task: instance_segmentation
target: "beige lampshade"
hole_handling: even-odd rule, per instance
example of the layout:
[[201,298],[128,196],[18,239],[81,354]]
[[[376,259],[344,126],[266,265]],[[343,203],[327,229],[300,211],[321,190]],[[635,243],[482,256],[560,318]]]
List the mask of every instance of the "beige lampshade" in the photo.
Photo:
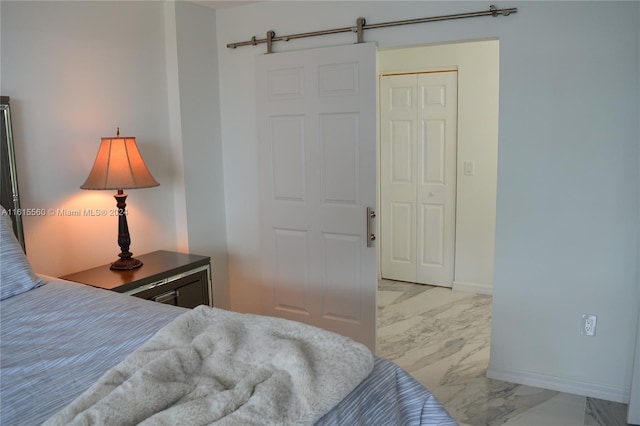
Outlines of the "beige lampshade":
[[134,137],[121,137],[119,135],[113,138],[108,137],[102,138],[97,156],[92,169],[81,189],[101,190],[112,189],[132,189],[158,186],[159,184],[153,177],[146,166],[138,149]]

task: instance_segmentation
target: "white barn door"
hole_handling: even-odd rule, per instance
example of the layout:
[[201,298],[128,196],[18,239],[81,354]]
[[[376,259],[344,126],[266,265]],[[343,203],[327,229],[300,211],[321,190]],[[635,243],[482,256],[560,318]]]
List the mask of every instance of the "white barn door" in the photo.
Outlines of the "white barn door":
[[265,314],[296,320],[346,335],[374,349],[377,281],[376,253],[374,247],[367,247],[366,207],[376,207],[376,48],[374,44],[358,44],[343,46],[263,55],[257,58],[256,81],[261,204],[261,259]]
[[455,240],[457,115],[457,71],[384,76],[380,82],[381,170],[381,258],[383,278],[452,287],[454,278]]

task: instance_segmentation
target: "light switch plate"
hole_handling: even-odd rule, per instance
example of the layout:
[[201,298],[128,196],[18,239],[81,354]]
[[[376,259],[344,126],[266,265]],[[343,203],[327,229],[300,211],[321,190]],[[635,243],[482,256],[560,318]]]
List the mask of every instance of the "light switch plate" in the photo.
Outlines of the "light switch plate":
[[474,161],[465,161],[464,164],[464,175],[469,176],[473,176],[475,172],[475,168]]

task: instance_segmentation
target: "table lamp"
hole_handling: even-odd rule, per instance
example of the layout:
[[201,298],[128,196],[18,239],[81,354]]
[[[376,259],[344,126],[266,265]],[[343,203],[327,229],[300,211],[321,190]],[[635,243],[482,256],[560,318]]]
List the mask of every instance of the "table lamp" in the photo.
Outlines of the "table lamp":
[[129,251],[131,241],[127,222],[126,201],[127,195],[123,190],[159,186],[159,184],[153,177],[146,166],[138,149],[134,137],[121,137],[118,128],[116,137],[103,137],[92,170],[80,189],[103,190],[118,190],[114,196],[117,202],[118,216],[118,241],[121,251],[119,259],[112,263],[110,269],[117,270],[130,270],[138,268],[143,265],[141,261],[132,257],[133,254]]

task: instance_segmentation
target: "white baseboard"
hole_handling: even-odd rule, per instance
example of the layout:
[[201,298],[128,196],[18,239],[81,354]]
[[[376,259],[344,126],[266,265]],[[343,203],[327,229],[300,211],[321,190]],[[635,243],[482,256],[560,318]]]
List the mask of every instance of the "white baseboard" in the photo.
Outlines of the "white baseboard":
[[497,369],[489,366],[486,375],[489,378],[519,384],[584,396],[622,403],[629,404],[630,393],[628,389],[572,380],[564,378],[517,370],[509,370]]
[[469,282],[454,281],[452,289],[456,291],[463,291],[481,294],[488,295],[492,295],[493,291],[493,286],[488,284],[473,283]]

